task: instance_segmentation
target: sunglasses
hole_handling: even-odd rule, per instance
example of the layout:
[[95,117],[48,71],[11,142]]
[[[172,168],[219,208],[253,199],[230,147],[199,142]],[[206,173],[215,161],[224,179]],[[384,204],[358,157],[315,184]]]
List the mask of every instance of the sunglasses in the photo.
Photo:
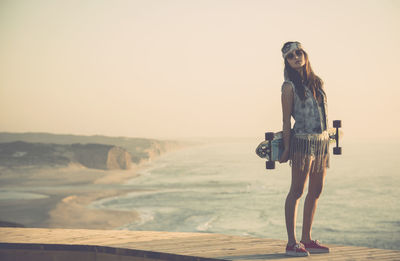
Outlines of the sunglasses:
[[301,57],[303,56],[303,51],[301,50],[297,50],[293,53],[291,53],[286,56],[287,58],[291,60],[292,58],[293,60],[295,56],[294,54],[295,52],[296,56]]

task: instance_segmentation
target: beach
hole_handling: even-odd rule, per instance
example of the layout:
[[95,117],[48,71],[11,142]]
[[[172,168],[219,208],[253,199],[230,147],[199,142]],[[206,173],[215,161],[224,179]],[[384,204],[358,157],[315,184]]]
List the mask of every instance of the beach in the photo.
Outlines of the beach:
[[0,218],[1,222],[12,222],[28,227],[67,228],[113,229],[139,219],[137,211],[102,210],[87,207],[91,202],[105,198],[120,196],[132,192],[131,188],[124,189],[121,184],[137,176],[137,172],[141,167],[136,166],[129,170],[101,170],[84,168],[78,165],[73,165],[66,167],[58,168],[44,167],[0,168],[0,207],[1,211]]

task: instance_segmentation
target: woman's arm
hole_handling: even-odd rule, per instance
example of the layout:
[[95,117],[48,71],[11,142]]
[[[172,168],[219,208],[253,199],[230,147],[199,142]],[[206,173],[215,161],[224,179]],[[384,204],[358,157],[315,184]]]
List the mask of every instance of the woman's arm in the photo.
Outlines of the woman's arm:
[[283,135],[284,147],[284,151],[280,159],[280,162],[286,162],[289,158],[290,145],[291,125],[291,118],[293,103],[293,95],[294,97],[293,89],[291,84],[287,82],[285,82],[282,87],[282,93],[281,100],[282,104],[283,126]]

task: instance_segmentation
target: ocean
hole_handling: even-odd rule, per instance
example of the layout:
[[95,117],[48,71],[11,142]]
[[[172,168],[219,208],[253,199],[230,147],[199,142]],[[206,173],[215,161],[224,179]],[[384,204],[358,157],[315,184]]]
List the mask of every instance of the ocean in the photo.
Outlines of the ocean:
[[[108,198],[93,202],[92,207],[122,210],[137,210],[140,214],[140,221],[126,224],[118,229],[218,233],[270,238],[287,240],[284,213],[284,202],[289,189],[291,172],[288,164],[277,164],[275,170],[265,170],[265,160],[258,158],[254,151],[258,144],[257,140],[236,140],[191,147],[166,154],[149,164],[140,172],[140,176],[131,180],[125,185],[134,188],[135,192],[124,196]],[[313,238],[328,243],[391,249],[400,249],[400,174],[398,168],[399,158],[397,152],[398,144],[343,143],[343,155],[331,155],[331,166],[328,170],[323,191],[318,203],[313,225]],[[307,192],[307,187],[299,204],[296,229],[298,240],[300,240],[304,199]]]

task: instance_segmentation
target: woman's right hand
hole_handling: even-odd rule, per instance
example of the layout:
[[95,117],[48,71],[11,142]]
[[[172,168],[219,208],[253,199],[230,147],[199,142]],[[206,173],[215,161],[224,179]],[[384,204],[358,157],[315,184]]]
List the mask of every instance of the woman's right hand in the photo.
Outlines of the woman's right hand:
[[288,161],[289,159],[289,149],[284,149],[284,151],[283,151],[281,156],[279,160],[280,163],[284,163]]

